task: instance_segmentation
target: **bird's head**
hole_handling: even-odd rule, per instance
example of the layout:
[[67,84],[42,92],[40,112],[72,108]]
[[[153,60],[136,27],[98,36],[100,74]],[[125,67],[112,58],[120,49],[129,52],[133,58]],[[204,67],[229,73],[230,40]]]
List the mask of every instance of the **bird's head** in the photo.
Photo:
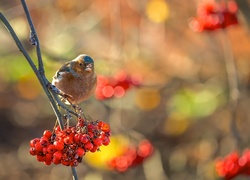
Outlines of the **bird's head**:
[[82,74],[94,73],[94,63],[93,59],[89,56],[85,54],[82,54],[80,55],[72,61],[73,63],[73,67],[72,67],[77,73]]

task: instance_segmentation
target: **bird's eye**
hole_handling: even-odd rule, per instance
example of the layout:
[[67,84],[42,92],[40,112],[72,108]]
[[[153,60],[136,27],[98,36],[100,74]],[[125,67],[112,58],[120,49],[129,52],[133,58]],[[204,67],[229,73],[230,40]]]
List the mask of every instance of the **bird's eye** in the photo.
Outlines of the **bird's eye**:
[[84,63],[79,63],[80,66],[84,65],[82,64]]

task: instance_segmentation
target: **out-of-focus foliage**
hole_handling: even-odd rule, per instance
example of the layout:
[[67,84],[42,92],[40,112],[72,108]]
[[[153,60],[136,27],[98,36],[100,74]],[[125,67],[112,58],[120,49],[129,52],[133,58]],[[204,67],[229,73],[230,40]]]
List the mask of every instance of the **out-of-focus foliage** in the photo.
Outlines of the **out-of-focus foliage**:
[[[80,105],[87,116],[96,119],[108,119],[113,135],[110,146],[102,148],[99,157],[93,158],[89,156],[82,164],[77,167],[77,172],[80,179],[134,179],[143,180],[160,179],[180,180],[207,179],[212,180],[218,178],[214,170],[214,161],[216,157],[226,155],[236,148],[243,149],[250,146],[250,133],[248,129],[250,121],[249,107],[250,37],[245,25],[250,19],[239,12],[239,25],[227,28],[225,32],[197,33],[188,28],[189,18],[195,16],[198,1],[135,0],[86,0],[82,1],[72,0],[48,0],[38,1],[26,0],[40,40],[47,78],[51,79],[57,69],[65,62],[75,57],[81,53],[86,53],[94,59],[97,74],[108,77],[116,76],[117,72],[122,71],[131,76],[135,74],[139,75],[143,81],[137,86],[131,88],[121,97],[115,97],[104,100],[97,100],[95,96]],[[71,179],[70,168],[58,165],[48,166],[37,162],[29,153],[29,140],[39,136],[46,129],[53,129],[55,121],[55,117],[49,103],[42,90],[39,83],[25,59],[19,51],[2,23],[0,29],[0,140],[0,179]],[[230,129],[231,120],[231,110],[229,106],[229,92],[222,43],[225,33],[231,42],[239,77],[241,94],[237,114],[237,128],[243,141],[238,147]],[[137,145],[142,139],[148,139],[154,147],[154,153],[141,164],[130,168],[122,173],[109,170],[105,167],[105,161],[115,155],[120,155],[128,144]],[[35,48],[28,43],[29,29],[21,4],[18,0],[9,1],[4,0],[0,2],[0,10],[8,19],[19,37],[32,57],[36,59]]]

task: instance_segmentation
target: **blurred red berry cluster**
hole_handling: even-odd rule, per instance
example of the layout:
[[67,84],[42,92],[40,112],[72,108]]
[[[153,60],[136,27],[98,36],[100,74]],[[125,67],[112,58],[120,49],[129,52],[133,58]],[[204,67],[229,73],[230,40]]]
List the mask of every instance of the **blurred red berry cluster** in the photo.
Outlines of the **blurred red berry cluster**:
[[129,89],[134,86],[138,86],[141,82],[141,77],[137,75],[130,76],[125,73],[126,72],[120,71],[122,72],[118,72],[114,77],[110,77],[98,76],[97,85],[95,93],[97,99],[102,100],[108,99],[113,97],[117,97],[118,98],[124,96],[125,92]]
[[124,172],[125,171],[130,167],[141,164],[145,159],[151,155],[153,151],[153,147],[151,143],[147,140],[142,140],[138,145],[138,147],[132,146],[128,147],[124,154],[120,156],[114,158],[109,161],[108,164],[112,169],[115,169],[120,172]]
[[54,132],[48,131],[50,130],[45,130],[41,138],[35,138],[30,141],[30,154],[37,157],[38,162],[43,162],[47,165],[49,165],[53,162],[55,164],[62,164],[66,166],[70,166],[74,167],[78,165],[78,164],[82,162],[82,158],[87,151],[93,152],[97,151],[101,145],[108,145],[110,142],[109,135],[110,137],[110,129],[109,125],[102,121],[96,121],[92,122],[86,121],[80,118],[76,126],[72,126],[61,130],[59,126],[55,127]]
[[217,160],[216,165],[216,170],[219,176],[220,176],[227,180],[231,179],[239,175],[250,175],[250,150],[248,149],[246,149],[241,156],[240,156],[238,152],[234,152],[226,156],[225,158]]
[[197,13],[198,17],[194,18],[190,21],[190,27],[195,31],[196,31],[200,32],[205,30],[209,31],[213,31],[214,30],[229,27],[227,26],[238,24],[237,13],[238,9],[237,5],[234,1],[222,2],[215,2],[215,0],[204,0],[199,6],[197,10]]

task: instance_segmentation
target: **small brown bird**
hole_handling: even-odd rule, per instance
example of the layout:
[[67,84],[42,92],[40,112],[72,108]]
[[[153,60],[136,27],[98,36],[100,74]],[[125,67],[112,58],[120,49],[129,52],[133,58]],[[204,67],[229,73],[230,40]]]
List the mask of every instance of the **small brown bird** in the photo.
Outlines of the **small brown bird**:
[[67,99],[66,103],[77,104],[89,98],[94,92],[96,87],[97,81],[97,77],[94,70],[94,62],[91,57],[88,56],[84,54],[82,54],[72,60],[66,63],[57,71],[53,78],[52,83],[54,85],[65,94],[66,94]]

